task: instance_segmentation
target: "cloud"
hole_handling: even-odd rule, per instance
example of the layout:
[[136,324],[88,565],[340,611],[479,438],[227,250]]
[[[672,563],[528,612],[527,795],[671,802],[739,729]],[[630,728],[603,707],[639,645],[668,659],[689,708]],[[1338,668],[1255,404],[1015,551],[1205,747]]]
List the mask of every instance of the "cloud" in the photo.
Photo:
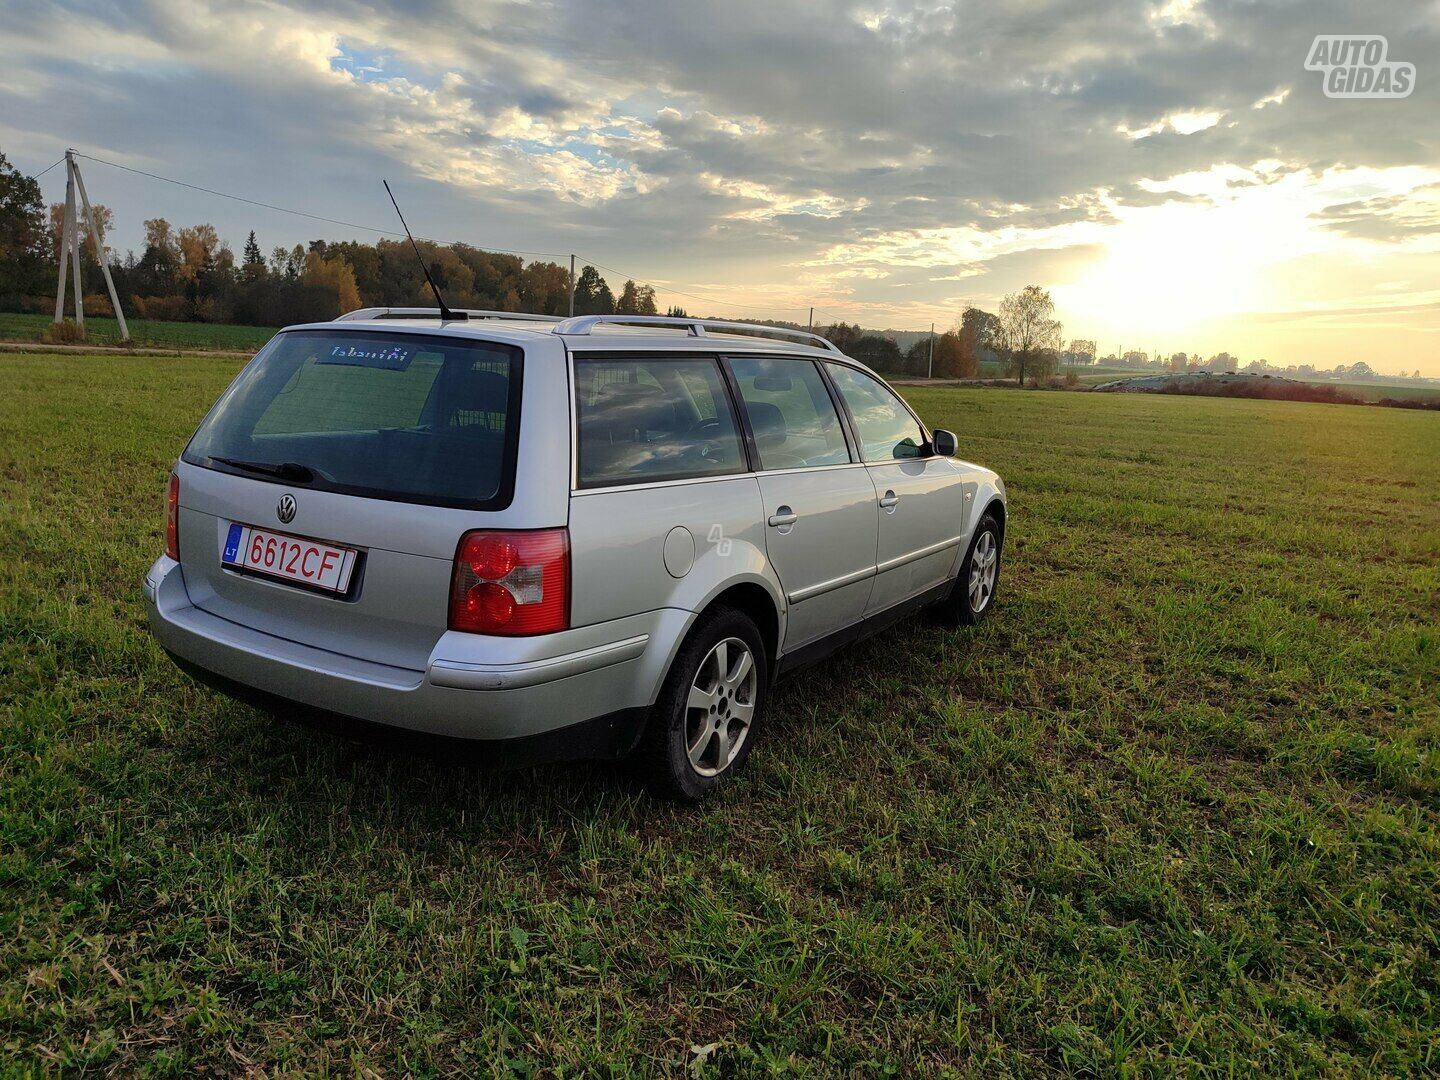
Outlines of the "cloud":
[[[851,318],[894,312],[897,285],[913,315],[944,315],[979,282],[998,289],[1016,263],[1047,284],[1085,273],[1118,230],[1222,205],[1239,186],[1268,186],[1293,175],[1318,192],[1337,171],[1404,170],[1440,164],[1439,84],[1424,74],[1440,33],[1425,9],[1389,4],[1367,13],[1365,31],[1388,34],[1395,56],[1422,64],[1414,95],[1400,102],[1332,102],[1302,63],[1313,34],[1354,22],[1353,7],[1337,0],[1259,5],[1220,0],[1105,0],[1083,5],[953,5],[930,0],[836,0],[819,8],[801,0],[735,0],[721,7],[678,0],[421,0],[417,2],[146,0],[125,4],[12,0],[0,12],[8,62],[0,77],[0,147],[43,168],[67,142],[104,158],[348,220],[390,224],[378,178],[392,179],[423,233],[524,250],[571,251],[691,290],[803,305],[807,288],[848,304]],[[310,237],[326,228],[154,188],[120,175],[95,175],[91,182],[119,212],[119,242],[137,242],[143,217],[206,215],[232,238],[253,227],[281,243]],[[1402,185],[1313,207],[1309,229],[1351,243],[1420,243],[1434,232],[1433,202],[1415,212]]]

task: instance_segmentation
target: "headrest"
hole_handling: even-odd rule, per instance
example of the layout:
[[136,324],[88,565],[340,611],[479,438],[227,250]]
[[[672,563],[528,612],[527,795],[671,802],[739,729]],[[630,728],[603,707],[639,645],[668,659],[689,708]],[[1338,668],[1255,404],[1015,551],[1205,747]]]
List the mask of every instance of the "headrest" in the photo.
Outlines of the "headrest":
[[509,395],[509,378],[496,372],[481,369],[465,371],[456,381],[451,394],[452,407],[457,410],[469,410],[488,413],[503,413],[507,411]]
[[770,403],[762,402],[747,402],[745,407],[750,420],[757,446],[761,448],[778,446],[787,439],[787,430],[784,415],[778,407]]

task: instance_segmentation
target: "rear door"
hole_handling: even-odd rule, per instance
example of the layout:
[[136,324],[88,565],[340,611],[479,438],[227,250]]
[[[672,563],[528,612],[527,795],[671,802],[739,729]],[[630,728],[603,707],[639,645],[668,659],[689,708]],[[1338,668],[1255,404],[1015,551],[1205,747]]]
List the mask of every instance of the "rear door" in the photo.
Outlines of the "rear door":
[[[181,459],[180,538],[181,569],[191,602],[212,614],[261,631],[346,655],[418,671],[447,625],[450,577],[457,544],[464,531],[500,522],[513,499],[522,366],[519,348],[467,338],[329,329],[283,333],[248,366],[207,417]],[[277,578],[271,570],[228,565],[225,549],[244,528],[299,541],[302,552],[317,543],[352,552],[353,570],[340,593]],[[320,565],[302,557],[291,561],[299,567]]]
[[878,529],[877,570],[866,614],[878,613],[947,581],[954,572],[963,523],[963,488],[960,476],[946,456],[927,456],[927,440],[922,426],[897,395],[877,379],[851,366],[827,362],[826,368],[846,408],[876,493],[875,514]]
[[869,598],[876,560],[875,490],[863,464],[853,459],[834,401],[815,363],[809,359],[732,357],[727,365],[742,406],[764,503],[766,551],[785,591],[789,608],[784,646],[788,651],[860,620]]

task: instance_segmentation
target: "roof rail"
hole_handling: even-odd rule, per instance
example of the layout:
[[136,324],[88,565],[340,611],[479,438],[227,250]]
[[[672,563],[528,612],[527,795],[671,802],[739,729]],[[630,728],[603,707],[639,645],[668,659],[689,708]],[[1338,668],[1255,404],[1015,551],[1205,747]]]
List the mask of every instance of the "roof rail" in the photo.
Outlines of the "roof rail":
[[837,354],[841,352],[834,343],[818,334],[763,324],[683,317],[628,315],[589,315],[573,317],[559,321],[552,329],[553,334],[582,336],[589,335],[596,325],[612,324],[683,328],[693,337],[705,337],[708,330],[748,333],[760,336],[777,335],[796,339]]
[[[439,308],[409,307],[372,307],[354,310],[340,315],[333,321],[348,321],[423,318],[427,317],[440,318]],[[560,321],[560,317],[527,313],[480,309],[450,309],[456,313],[472,319],[501,319],[555,323]]]

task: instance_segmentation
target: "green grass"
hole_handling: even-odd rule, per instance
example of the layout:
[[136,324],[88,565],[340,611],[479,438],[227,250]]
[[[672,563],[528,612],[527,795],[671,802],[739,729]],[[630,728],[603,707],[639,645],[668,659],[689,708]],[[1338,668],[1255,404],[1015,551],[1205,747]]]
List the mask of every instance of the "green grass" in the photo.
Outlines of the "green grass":
[[[256,351],[274,335],[277,328],[135,319],[126,317],[133,344],[138,347],[205,349],[224,351]],[[52,320],[49,315],[0,312],[0,341],[39,342]],[[111,346],[120,342],[118,324],[114,318],[87,317],[85,321],[87,343]]]
[[933,389],[908,391],[929,421],[958,431],[964,455],[1002,470],[1013,509],[998,609],[976,632],[944,630],[917,619],[781,686],[764,737],[741,781],[699,811],[654,804],[614,766],[571,766],[502,773],[375,749],[279,723],[189,683],[146,637],[139,583],[158,550],[166,468],[237,364],[223,360],[7,355],[0,362],[0,899],[0,1071],[181,1072],[679,1074],[701,1057],[696,1074],[1413,1074],[1440,1069],[1440,416],[1419,412],[1242,400]]

